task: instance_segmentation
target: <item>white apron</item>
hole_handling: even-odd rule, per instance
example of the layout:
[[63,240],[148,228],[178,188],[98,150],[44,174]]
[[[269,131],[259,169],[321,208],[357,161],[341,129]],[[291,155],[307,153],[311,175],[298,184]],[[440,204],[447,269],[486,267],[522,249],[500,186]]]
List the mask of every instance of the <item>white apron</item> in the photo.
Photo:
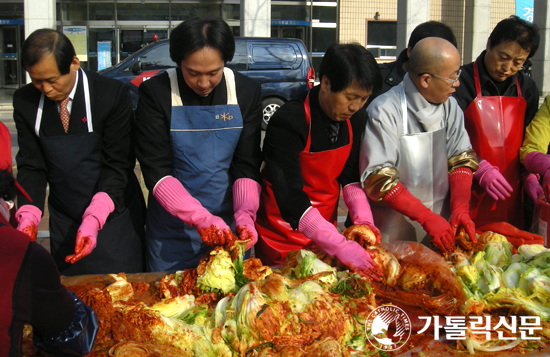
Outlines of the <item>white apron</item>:
[[[397,167],[401,184],[405,186],[413,196],[417,198],[428,208],[447,219],[450,218],[448,166],[446,154],[446,128],[431,132],[408,134],[408,127],[407,102],[403,85],[401,91],[401,100],[403,116],[403,134],[400,138],[400,157]],[[428,245],[432,238],[426,232],[421,225],[389,207],[383,202],[373,202],[372,209],[375,224],[381,233],[383,242],[390,242],[399,240],[416,241]]]

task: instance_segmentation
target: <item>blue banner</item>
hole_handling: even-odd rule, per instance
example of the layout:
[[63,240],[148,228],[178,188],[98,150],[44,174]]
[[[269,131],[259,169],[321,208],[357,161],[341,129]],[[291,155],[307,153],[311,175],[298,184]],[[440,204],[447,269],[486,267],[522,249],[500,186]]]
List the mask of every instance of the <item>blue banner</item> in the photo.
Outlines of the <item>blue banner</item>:
[[534,0],[516,0],[516,15],[521,18],[529,22],[533,22]]
[[98,41],[97,44],[97,53],[98,67],[98,71],[106,68],[111,67],[111,41]]
[[311,26],[311,23],[307,21],[291,20],[272,20],[271,23],[272,26],[304,26],[308,27]]
[[0,25],[24,25],[24,20],[18,20],[4,19],[0,19]]

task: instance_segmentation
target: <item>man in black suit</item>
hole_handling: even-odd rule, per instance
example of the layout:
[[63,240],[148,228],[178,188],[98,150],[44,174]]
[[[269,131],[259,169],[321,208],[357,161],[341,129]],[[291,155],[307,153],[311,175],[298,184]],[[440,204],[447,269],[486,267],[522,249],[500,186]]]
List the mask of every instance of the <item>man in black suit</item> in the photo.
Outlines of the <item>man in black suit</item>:
[[49,226],[51,242],[51,252],[62,274],[71,275],[143,271],[144,203],[143,196],[133,170],[135,163],[133,148],[133,114],[128,88],[118,81],[82,70],[74,49],[69,39],[60,32],[49,29],[41,29],[32,33],[25,41],[22,48],[22,63],[33,82],[15,92],[13,105],[20,149],[16,157],[18,168],[18,180],[29,194],[32,202],[19,194],[17,215],[18,229],[35,239],[37,228],[44,210],[47,186],[49,185],[48,205],[50,217]]

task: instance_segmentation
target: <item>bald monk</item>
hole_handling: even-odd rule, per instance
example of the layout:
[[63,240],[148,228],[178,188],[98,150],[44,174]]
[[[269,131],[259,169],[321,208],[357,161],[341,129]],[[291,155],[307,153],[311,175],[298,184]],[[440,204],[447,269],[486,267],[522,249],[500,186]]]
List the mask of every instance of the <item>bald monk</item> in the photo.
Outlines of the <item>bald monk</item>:
[[475,227],[469,215],[469,201],[473,174],[479,165],[464,126],[463,113],[452,94],[460,84],[460,56],[456,48],[449,42],[440,38],[430,37],[419,41],[411,52],[408,71],[402,83],[375,99],[367,109],[368,117],[365,134],[361,144],[360,163],[361,180],[367,195],[372,201],[372,210],[375,223],[382,235],[382,241],[405,240],[414,240],[427,245],[432,241],[443,253],[454,250],[456,229],[461,225],[475,242]]

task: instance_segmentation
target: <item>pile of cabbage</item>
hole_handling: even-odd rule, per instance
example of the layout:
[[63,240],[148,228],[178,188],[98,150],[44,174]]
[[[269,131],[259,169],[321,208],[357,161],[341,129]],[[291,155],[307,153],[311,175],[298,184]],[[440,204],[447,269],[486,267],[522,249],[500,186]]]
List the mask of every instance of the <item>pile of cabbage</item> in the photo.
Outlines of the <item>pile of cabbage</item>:
[[[491,233],[482,237],[486,239],[484,249],[479,251],[469,258],[464,253],[453,253],[450,258],[454,265],[452,269],[460,280],[467,298],[460,308],[461,314],[482,316],[496,310],[506,310],[509,314],[519,316],[539,316],[542,321],[550,321],[550,250],[541,245],[536,244],[520,246],[513,255],[513,247],[502,235]],[[467,342],[468,348],[472,354],[474,349],[491,352],[513,348],[521,342],[519,338],[511,344],[495,346],[495,341],[487,341],[483,343],[471,337]],[[548,329],[543,329],[543,335],[549,334]]]
[[[367,341],[364,326],[366,317],[377,306],[367,280],[358,275],[339,271],[318,259],[314,253],[303,249],[296,253],[297,265],[288,276],[270,271],[251,282],[244,275],[242,253],[232,262],[231,255],[222,250],[216,249],[211,252],[212,257],[197,279],[197,287],[208,293],[217,292],[223,297],[214,306],[198,303],[200,299],[192,295],[172,296],[151,306],[122,303],[117,305],[119,315],[138,324],[141,320],[148,321],[138,328],[144,332],[145,340],[133,340],[131,344],[118,343],[112,354],[125,354],[125,348],[136,348],[135,342],[142,343],[144,348],[152,343],[177,347],[180,356],[272,356],[282,354],[296,356],[348,356],[369,351],[376,355],[376,350]],[[178,279],[170,279],[171,283],[177,283]]]

